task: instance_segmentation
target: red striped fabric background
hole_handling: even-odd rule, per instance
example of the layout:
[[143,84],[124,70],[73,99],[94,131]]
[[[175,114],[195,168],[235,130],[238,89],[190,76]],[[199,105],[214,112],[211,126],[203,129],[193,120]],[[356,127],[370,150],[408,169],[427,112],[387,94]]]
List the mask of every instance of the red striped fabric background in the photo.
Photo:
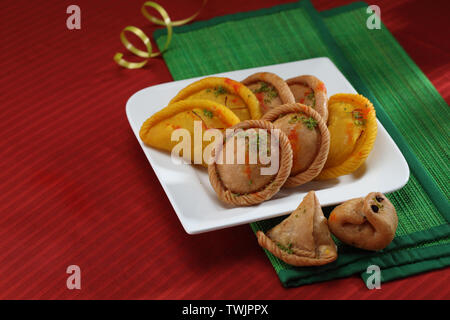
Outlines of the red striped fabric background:
[[[125,114],[125,103],[133,93],[143,88],[172,80],[162,59],[153,59],[145,69],[132,71],[118,68],[112,60],[115,51],[124,51],[119,39],[119,32],[127,25],[142,27],[149,35],[155,29],[139,13],[143,1],[69,1],[53,0],[43,1],[5,0],[0,2],[0,62],[1,66],[0,105],[0,299],[285,299],[450,298],[448,283],[450,272],[448,268],[384,284],[382,290],[368,291],[358,276],[292,289],[283,288],[270,264],[247,225],[194,236],[185,233],[129,127]],[[425,6],[416,1],[386,1],[375,1],[381,8],[384,22],[431,80],[446,100],[450,101],[449,74],[450,68],[449,43],[441,41],[446,35],[446,19],[435,19],[440,5],[449,7],[444,0]],[[215,16],[267,7],[287,1],[264,0],[256,1],[210,1],[198,19],[208,19]],[[184,18],[187,12],[194,12],[201,1],[160,1],[174,19]],[[73,264],[80,265],[82,290],[68,290],[66,286],[66,267]],[[66,29],[66,7],[75,3],[81,7],[81,30]],[[350,1],[312,1],[321,11]],[[421,24],[413,25],[404,22],[421,20]]]

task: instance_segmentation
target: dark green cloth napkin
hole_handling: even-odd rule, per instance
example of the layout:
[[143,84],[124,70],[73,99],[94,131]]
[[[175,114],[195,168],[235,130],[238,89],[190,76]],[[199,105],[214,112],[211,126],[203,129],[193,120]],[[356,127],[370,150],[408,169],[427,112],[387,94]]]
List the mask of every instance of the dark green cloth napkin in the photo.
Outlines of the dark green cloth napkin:
[[[358,91],[373,102],[377,112],[377,116],[401,150],[408,162],[411,171],[410,180],[404,188],[388,195],[398,211],[399,223],[395,240],[383,251],[374,253],[352,248],[337,241],[339,257],[336,262],[320,267],[297,268],[288,265],[266,252],[284,286],[295,286],[347,276],[357,273],[365,280],[367,276],[366,270],[369,265],[376,264],[382,269],[382,280],[386,281],[449,265],[450,249],[450,237],[448,190],[449,181],[448,158],[448,126],[450,118],[448,106],[429,81],[383,25],[381,30],[370,30],[366,28],[367,4],[361,2],[320,13],[315,10],[308,0],[271,8],[220,17],[176,28],[171,48],[163,56],[174,79],[178,80],[228,71],[325,56],[330,58]],[[283,217],[250,224],[253,230],[266,230],[280,221]],[[154,35],[160,48],[164,45],[166,35],[164,30],[158,30]],[[333,208],[323,208],[326,216]]]

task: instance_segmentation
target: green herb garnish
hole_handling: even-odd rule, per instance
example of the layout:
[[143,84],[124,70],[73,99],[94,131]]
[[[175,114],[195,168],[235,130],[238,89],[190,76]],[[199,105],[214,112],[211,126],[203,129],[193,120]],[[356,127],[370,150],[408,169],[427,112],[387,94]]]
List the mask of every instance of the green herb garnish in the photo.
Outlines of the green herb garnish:
[[360,112],[356,110],[355,109],[352,113],[354,118],[357,119],[362,119],[363,117],[361,113],[362,112]]
[[267,83],[263,82],[260,82],[260,88],[257,89],[253,92],[257,93],[266,92],[270,91],[270,89]]
[[308,99],[312,101],[312,107],[314,107],[316,103],[316,101],[315,97],[314,92],[312,92],[308,94],[307,97]]
[[216,97],[222,94],[226,94],[229,92],[226,90],[227,89],[221,86],[217,87],[219,88],[214,88],[214,93]]
[[274,98],[278,96],[278,92],[274,89],[272,87],[272,90],[268,92],[268,96],[273,99]]
[[293,124],[298,122],[299,120],[298,116],[297,115],[293,115],[295,116],[292,116],[290,120],[288,122],[289,124]]
[[205,109],[204,108],[203,113],[206,117],[211,118],[213,117],[213,113],[210,111]]
[[306,125],[308,129],[313,130],[317,125],[317,121],[313,118],[312,117],[306,118],[304,117],[302,120],[305,125]]
[[273,100],[272,99],[278,96],[278,94],[277,90],[273,87],[269,86],[268,84],[264,82],[260,82],[260,86],[259,88],[254,90],[255,93],[264,93],[266,94],[266,98],[264,100],[265,103],[269,103]]
[[276,245],[282,250],[290,254],[292,254],[293,253],[292,248],[292,243],[289,243],[287,247],[280,243],[281,242],[276,242]]
[[353,110],[352,113],[352,115],[355,120],[354,119],[354,124],[360,126],[360,125],[364,125],[366,120],[363,117],[363,115],[361,111],[357,110]]
[[301,116],[295,115],[288,121],[288,123],[293,124],[301,121],[302,122],[305,124],[308,129],[313,130],[317,125],[317,121],[313,118],[312,117],[306,118],[305,116]]

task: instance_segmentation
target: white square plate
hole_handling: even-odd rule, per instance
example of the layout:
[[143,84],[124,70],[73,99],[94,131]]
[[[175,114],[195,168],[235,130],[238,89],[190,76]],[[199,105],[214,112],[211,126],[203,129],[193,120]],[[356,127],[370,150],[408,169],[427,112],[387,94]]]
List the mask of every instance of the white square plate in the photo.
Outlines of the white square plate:
[[[352,198],[364,196],[370,192],[375,191],[386,193],[394,191],[404,186],[409,179],[409,168],[402,154],[383,126],[378,121],[378,134],[373,150],[362,167],[352,174],[326,181],[314,181],[293,189],[283,189],[270,200],[252,207],[231,207],[221,203],[210,185],[206,169],[187,165],[177,165],[172,163],[170,154],[145,146],[139,138],[139,130],[143,122],[154,113],[166,106],[171,99],[183,88],[202,77],[200,77],[153,86],[139,91],[127,100],[126,113],[132,129],[169,199],[186,232],[192,234],[224,228],[283,215],[291,212],[296,208],[308,191],[315,190],[322,206],[334,205]],[[213,75],[227,77],[239,81],[256,72],[273,72],[285,79],[304,74],[314,75],[324,82],[329,96],[339,93],[356,93],[356,91],[334,64],[327,58],[315,58],[300,61],[229,72]]]

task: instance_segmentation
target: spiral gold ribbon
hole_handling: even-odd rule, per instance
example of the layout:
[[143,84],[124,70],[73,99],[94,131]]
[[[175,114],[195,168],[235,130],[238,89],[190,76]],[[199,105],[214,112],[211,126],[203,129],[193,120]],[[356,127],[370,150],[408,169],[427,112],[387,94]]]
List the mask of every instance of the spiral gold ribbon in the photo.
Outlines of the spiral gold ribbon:
[[[152,1],[145,2],[141,8],[141,13],[151,22],[158,25],[165,26],[167,29],[167,37],[164,46],[160,52],[153,52],[151,42],[148,36],[140,29],[134,26],[128,26],[124,28],[120,34],[121,41],[127,50],[140,57],[146,59],[140,62],[131,62],[123,59],[123,53],[116,52],[113,58],[116,63],[121,66],[130,69],[137,69],[142,67],[147,64],[148,59],[156,57],[162,54],[166,50],[167,50],[172,39],[173,27],[183,25],[191,21],[196,18],[208,1],[209,0],[202,0],[202,4],[198,11],[191,16],[185,19],[172,22],[166,10],[160,5]],[[126,38],[126,31],[135,34],[144,44],[147,50],[146,52],[137,48]],[[152,15],[147,11],[147,7],[153,8],[158,12],[162,19],[160,19]]]

